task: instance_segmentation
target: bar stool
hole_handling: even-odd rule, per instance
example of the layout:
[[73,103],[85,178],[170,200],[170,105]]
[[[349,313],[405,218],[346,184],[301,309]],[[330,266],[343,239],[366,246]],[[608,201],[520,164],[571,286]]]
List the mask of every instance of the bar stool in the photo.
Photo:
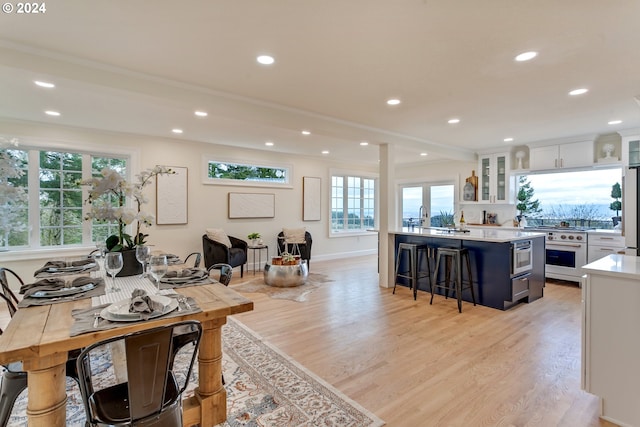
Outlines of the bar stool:
[[[431,273],[429,257],[429,250],[427,245],[421,245],[406,243],[400,243],[398,247],[398,251],[396,259],[395,272],[395,277],[393,293],[395,295],[396,286],[399,278],[409,279],[413,291],[414,299],[416,301],[417,297],[418,281],[423,278],[428,277],[430,287],[431,289]],[[402,257],[405,252],[408,256],[409,262],[409,270],[403,272],[399,272]],[[427,264],[427,270],[420,270],[420,265],[419,265],[423,258],[424,258]]]
[[[459,312],[461,313],[462,303],[462,291],[465,289],[470,289],[474,307],[476,303],[468,248],[453,248],[439,247],[437,251],[435,268],[431,282],[431,299],[430,304],[432,304],[434,295],[434,288],[440,288],[444,289],[445,298],[448,298],[450,291],[455,291],[457,299]],[[440,267],[440,263],[443,256],[445,259],[445,281],[438,281],[438,276]],[[468,280],[463,280],[462,265],[462,258],[466,258],[467,276]],[[453,268],[455,270],[454,282],[455,288],[450,287],[450,280]]]

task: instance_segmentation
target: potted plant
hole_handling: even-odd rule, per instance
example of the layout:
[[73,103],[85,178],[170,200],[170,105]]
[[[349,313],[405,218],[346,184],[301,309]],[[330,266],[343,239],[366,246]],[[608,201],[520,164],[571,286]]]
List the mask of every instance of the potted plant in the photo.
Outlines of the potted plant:
[[[146,170],[137,176],[137,182],[129,183],[115,170],[105,167],[101,172],[101,176],[81,181],[81,185],[90,186],[89,195],[84,203],[92,205],[84,220],[96,220],[106,222],[117,222],[118,233],[110,236],[106,240],[107,251],[123,253],[123,269],[116,276],[128,276],[142,273],[141,266],[135,256],[135,247],[144,244],[148,235],[141,231],[142,225],[151,226],[154,220],[153,215],[143,211],[141,206],[148,201],[143,194],[144,188],[151,183],[152,178],[162,174],[172,174],[176,172],[164,166],[156,166],[155,168]],[[126,227],[136,221],[136,230],[133,236],[126,232]],[[133,200],[135,207],[128,207],[127,199]]]
[[612,217],[614,228],[621,220],[621,216],[619,216],[619,213],[622,208],[622,205],[620,199],[622,197],[622,193],[620,184],[616,182],[612,187],[611,196],[614,200],[610,205],[610,209],[616,212],[616,216]]
[[282,258],[282,264],[285,265],[296,265],[297,263],[296,257],[294,255],[287,252],[284,252],[281,254]]
[[260,233],[256,232],[253,232],[249,234],[248,233],[247,237],[250,241],[251,239],[251,246],[256,246],[259,244],[258,239],[262,238],[261,237]]
[[517,195],[517,202],[516,209],[521,213],[517,216],[518,224],[522,226],[526,225],[525,215],[541,212],[539,199],[533,200],[535,190],[531,187],[531,183],[528,181],[526,176],[520,176],[519,181],[519,187]]

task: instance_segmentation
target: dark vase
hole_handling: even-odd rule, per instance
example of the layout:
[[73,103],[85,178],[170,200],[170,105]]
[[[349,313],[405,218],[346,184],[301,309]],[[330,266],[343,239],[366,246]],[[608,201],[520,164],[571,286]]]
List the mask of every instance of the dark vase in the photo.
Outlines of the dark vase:
[[138,275],[142,274],[142,265],[138,261],[136,257],[136,252],[134,248],[129,250],[123,250],[122,253],[123,263],[123,267],[121,271],[116,274],[116,277],[124,277]]

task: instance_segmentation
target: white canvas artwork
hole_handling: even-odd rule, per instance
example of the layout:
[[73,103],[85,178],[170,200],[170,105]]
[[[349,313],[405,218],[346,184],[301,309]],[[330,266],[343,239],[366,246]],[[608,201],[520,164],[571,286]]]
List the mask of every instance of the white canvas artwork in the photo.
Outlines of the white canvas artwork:
[[160,225],[173,224],[186,224],[188,221],[187,213],[188,199],[188,190],[187,181],[188,171],[186,167],[169,167],[176,172],[175,174],[157,175],[156,195],[157,199],[156,216],[156,224]]

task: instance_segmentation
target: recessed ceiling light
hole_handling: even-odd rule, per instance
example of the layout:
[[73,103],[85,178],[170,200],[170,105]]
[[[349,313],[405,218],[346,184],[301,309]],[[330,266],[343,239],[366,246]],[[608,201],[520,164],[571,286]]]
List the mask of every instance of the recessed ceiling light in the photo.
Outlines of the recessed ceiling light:
[[183,130],[178,128],[174,128],[173,130],[172,128],[172,132],[176,134],[182,134],[183,132]]
[[386,101],[388,105],[398,105],[402,102],[400,100],[396,98],[391,98],[393,99],[389,99]]
[[204,117],[208,116],[208,113],[204,111],[195,111],[194,114],[199,117]]
[[506,139],[505,137],[503,141],[506,142],[511,142],[515,139],[511,137],[507,137]]
[[460,119],[456,118],[453,118],[447,121],[449,122],[447,123],[452,124],[456,124],[460,122]]
[[274,143],[270,141],[266,141],[265,144],[267,146],[274,146]]
[[576,89],[569,92],[569,95],[574,96],[583,94],[589,91],[585,88],[578,88],[580,89]]
[[537,56],[537,52],[533,51],[529,51],[520,54],[515,57],[515,60],[521,62],[530,60],[536,57]]
[[48,110],[44,113],[50,116],[59,116],[62,114],[59,112],[51,110]]
[[45,88],[54,88],[55,86],[55,84],[47,82],[41,81],[34,81],[34,83],[38,86]]
[[419,156],[426,156],[429,154],[425,152],[423,152],[419,154],[421,155]]
[[368,146],[369,144],[368,142],[364,141],[360,142],[360,145],[363,146]]
[[275,61],[273,57],[268,55],[261,55],[257,57],[257,62],[264,65],[270,65],[274,63]]
[[329,151],[328,150],[324,150],[323,149],[322,154],[329,154]]
[[608,122],[609,125],[614,125],[622,123],[622,120],[613,120]]
[[300,132],[304,135],[310,135],[311,133],[311,132],[307,130],[303,130]]

